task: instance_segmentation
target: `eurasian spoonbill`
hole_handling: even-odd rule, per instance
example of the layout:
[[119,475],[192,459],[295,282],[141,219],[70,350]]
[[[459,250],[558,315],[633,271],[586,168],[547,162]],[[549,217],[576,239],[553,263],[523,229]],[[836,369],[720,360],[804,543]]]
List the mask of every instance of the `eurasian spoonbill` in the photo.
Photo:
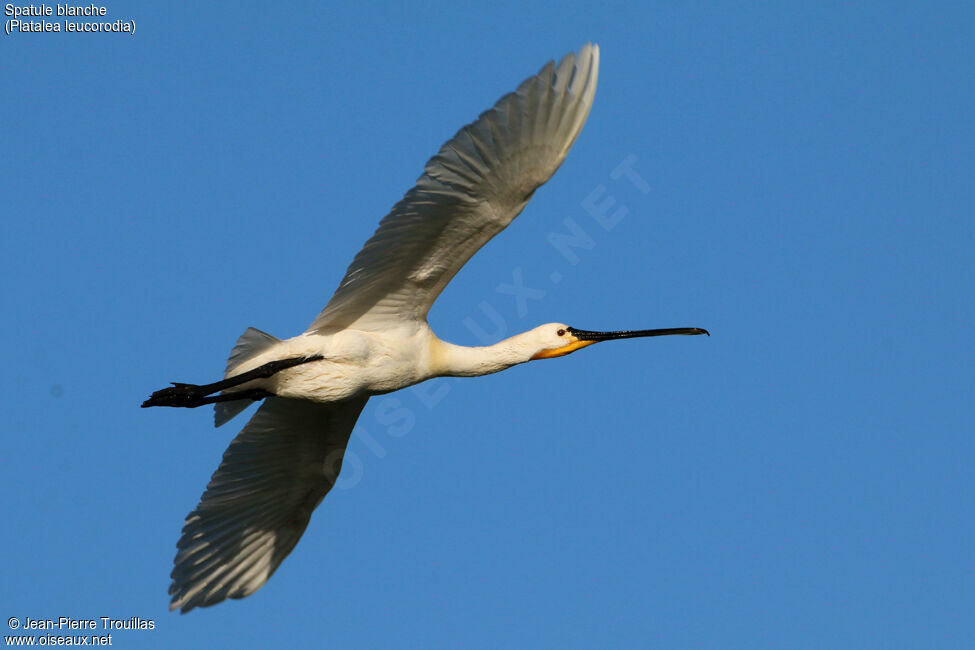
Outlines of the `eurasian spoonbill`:
[[332,298],[305,333],[285,341],[249,327],[232,348],[223,380],[206,385],[178,384],[155,392],[142,406],[194,406],[215,403],[217,427],[257,400],[265,401],[227,449],[197,507],[186,518],[172,572],[170,609],[188,610],[250,595],[264,584],[302,536],[313,511],[334,484],[354,424],[369,397],[400,389],[434,377],[487,375],[532,360],[560,357],[601,341],[638,337],[708,334],[703,328],[680,328],[596,333],[552,322],[486,347],[463,347],[440,340],[427,325],[427,312],[447,284],[472,255],[520,214],[536,189],[550,178],[563,161],[587,118],[596,88],[599,52],[597,45],[587,44],[580,51],[548,64],[451,138],[427,164],[415,186],[396,204],[352,262]]

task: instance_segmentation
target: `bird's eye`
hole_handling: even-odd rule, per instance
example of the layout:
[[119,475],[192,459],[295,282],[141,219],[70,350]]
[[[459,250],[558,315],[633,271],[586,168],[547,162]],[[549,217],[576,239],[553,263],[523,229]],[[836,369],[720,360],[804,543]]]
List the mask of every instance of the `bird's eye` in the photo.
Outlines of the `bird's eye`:
[[565,336],[563,335],[567,332],[563,329],[559,329],[557,332],[557,335],[561,337],[561,336]]

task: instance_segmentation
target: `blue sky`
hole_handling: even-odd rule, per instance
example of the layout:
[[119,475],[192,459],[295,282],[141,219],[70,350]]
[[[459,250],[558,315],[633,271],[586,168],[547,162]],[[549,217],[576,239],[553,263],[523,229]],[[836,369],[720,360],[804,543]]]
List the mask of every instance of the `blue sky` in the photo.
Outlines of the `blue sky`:
[[[153,618],[154,631],[115,633],[115,647],[334,647],[971,648],[975,643],[973,318],[974,10],[958,3],[648,3],[616,6],[573,2],[301,6],[111,3],[106,18],[136,21],[136,34],[0,34],[3,138],[0,267],[3,271],[4,531],[0,612],[10,618]],[[210,410],[141,410],[141,400],[168,381],[215,381],[236,338],[249,324],[284,337],[303,331],[327,300],[354,254],[444,140],[545,63],[589,41],[599,42],[603,59],[594,109],[565,165],[508,230],[481,251],[446,290],[429,319],[443,339],[474,345],[555,320],[591,330],[701,325],[713,336],[619,342],[474,380],[442,380],[369,402],[353,437],[345,475],[316,513],[303,540],[266,587],[250,598],[181,616],[167,612],[169,572],[183,518],[195,504],[240,423],[213,430]],[[549,241],[570,221],[587,234],[588,245],[564,255]],[[609,230],[592,218],[591,206],[611,198],[623,217]],[[521,304],[503,287],[518,282],[533,290]],[[628,163],[642,182],[613,171]]]

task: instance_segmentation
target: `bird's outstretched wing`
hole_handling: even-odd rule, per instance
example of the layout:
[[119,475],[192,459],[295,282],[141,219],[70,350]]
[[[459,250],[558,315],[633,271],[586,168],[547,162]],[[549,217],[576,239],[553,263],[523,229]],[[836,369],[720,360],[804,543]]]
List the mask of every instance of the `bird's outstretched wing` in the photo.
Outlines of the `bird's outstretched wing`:
[[354,424],[368,398],[330,404],[272,397],[267,399],[226,451],[199,504],[187,517],[178,546],[172,577],[170,610],[179,608],[184,613],[196,607],[213,605],[226,599],[246,597],[262,586],[296,544],[306,528],[312,512],[335,483]]
[[440,292],[472,255],[520,214],[533,192],[556,172],[582,128],[591,107],[597,83],[599,54],[597,45],[587,44],[576,54],[569,53],[556,66],[552,61],[460,131],[426,164],[425,172],[386,217],[353,261],[329,303],[309,328],[309,332],[351,327],[368,330],[387,329],[396,322],[423,320]]

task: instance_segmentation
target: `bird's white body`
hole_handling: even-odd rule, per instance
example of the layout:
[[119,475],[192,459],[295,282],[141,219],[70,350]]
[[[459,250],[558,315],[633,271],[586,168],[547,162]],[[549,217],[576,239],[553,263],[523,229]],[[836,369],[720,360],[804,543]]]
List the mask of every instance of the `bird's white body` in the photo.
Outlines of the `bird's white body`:
[[224,381],[204,386],[181,384],[154,393],[142,406],[193,406],[215,402],[217,426],[226,422],[257,398],[265,401],[227,449],[199,504],[187,517],[172,571],[171,608],[183,611],[249,595],[262,586],[299,540],[315,508],[334,484],[355,421],[370,396],[391,392],[439,376],[481,376],[531,360],[562,356],[603,339],[705,332],[689,328],[610,333],[575,330],[559,323],[547,324],[487,347],[463,347],[439,340],[427,325],[427,313],[441,291],[468,259],[521,212],[535,191],[558,169],[582,128],[593,102],[598,74],[599,48],[589,44],[555,64],[551,62],[450,139],[428,163],[414,187],[397,203],[353,261],[330,301],[305,333],[283,341],[250,327],[239,339],[228,360]]
[[281,397],[319,402],[337,402],[355,397],[386,393],[417,383],[432,376],[431,349],[432,333],[428,327],[401,328],[395,335],[355,330],[343,330],[331,333],[306,333],[274,345],[235,368],[227,376],[232,377],[278,359],[321,356],[325,359],[296,366],[264,379],[257,379],[242,385],[237,390],[261,388]]

